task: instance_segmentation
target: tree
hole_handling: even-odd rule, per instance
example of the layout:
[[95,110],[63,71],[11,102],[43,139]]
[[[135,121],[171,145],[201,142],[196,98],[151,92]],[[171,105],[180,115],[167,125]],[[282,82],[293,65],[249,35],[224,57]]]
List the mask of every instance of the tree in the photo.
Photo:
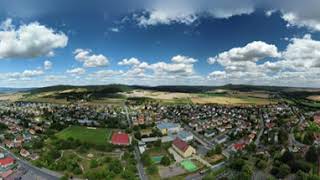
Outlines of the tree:
[[158,169],[156,165],[152,165],[148,167],[147,166],[147,170],[148,174],[153,175],[157,173],[158,171]]
[[95,168],[99,165],[98,164],[97,160],[94,159],[90,161],[90,168]]
[[152,164],[152,160],[150,156],[147,152],[144,152],[141,157],[141,162],[142,160],[143,165],[148,166],[150,166]]
[[109,165],[109,170],[115,173],[115,174],[119,174],[121,173],[123,169],[121,164],[120,161],[116,160],[113,160]]
[[167,156],[163,156],[165,157],[162,157],[160,164],[165,166],[169,166],[171,162],[170,163],[170,158]]
[[259,159],[258,161],[257,159],[256,166],[257,168],[262,170],[266,168],[267,166],[267,162],[264,160]]
[[320,152],[318,152],[317,148],[315,146],[311,146],[308,150],[305,156],[306,161],[313,163],[315,163],[318,158],[318,155]]
[[253,143],[251,143],[246,147],[247,151],[251,152],[255,152],[256,150],[256,145]]

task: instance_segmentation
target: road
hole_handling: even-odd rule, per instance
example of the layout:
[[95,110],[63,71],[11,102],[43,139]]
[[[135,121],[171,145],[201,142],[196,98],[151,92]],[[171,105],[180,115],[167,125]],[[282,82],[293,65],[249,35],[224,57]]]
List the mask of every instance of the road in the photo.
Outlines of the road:
[[197,133],[193,131],[193,129],[189,127],[189,126],[185,124],[184,127],[187,130],[192,133],[195,139],[196,140],[201,144],[207,149],[210,150],[212,146],[213,147],[214,145],[210,142],[208,141],[203,137]]
[[[140,152],[137,145],[134,148],[134,155],[137,162],[137,168],[139,175],[140,179],[143,180],[148,180],[148,178],[145,173],[144,168],[144,167],[141,161]],[[132,127],[132,123],[130,119],[128,109],[126,105],[124,103],[124,108],[125,110],[128,123],[129,127],[133,128]]]
[[260,140],[264,130],[264,121],[263,116],[260,112],[260,117],[261,115],[260,120],[260,125],[261,129],[254,143],[255,143],[256,147],[257,146],[260,144]]
[[1,150],[2,149],[8,154],[16,159],[17,163],[18,163],[24,168],[29,171],[32,171],[36,176],[40,176],[42,179],[51,180],[58,180],[62,175],[59,174],[55,172],[45,169],[41,169],[32,165],[32,164],[18,157],[14,154],[12,153],[4,147],[2,146],[0,146]]

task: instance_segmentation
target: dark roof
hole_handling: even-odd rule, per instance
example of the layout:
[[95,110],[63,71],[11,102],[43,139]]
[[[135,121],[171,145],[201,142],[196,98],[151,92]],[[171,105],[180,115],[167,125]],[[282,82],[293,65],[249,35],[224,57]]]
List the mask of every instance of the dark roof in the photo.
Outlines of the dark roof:
[[184,152],[188,149],[189,145],[184,141],[177,137],[173,142],[173,145],[179,149],[180,151]]

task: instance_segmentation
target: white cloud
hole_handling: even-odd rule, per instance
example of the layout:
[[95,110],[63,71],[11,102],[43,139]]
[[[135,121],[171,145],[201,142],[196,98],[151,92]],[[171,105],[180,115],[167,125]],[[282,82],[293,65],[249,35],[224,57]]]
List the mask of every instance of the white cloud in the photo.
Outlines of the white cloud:
[[237,47],[221,53],[214,57],[209,57],[210,61],[208,62],[213,62],[217,61],[219,63],[224,66],[230,66],[234,65],[235,66],[239,65],[246,64],[246,63],[250,65],[250,62],[254,63],[267,57],[279,57],[280,55],[278,52],[277,48],[275,45],[264,43],[266,42],[258,41],[254,41],[250,43],[243,47]]
[[179,64],[193,64],[193,63],[197,62],[197,60],[193,58],[185,56],[179,55],[172,57],[172,62]]
[[157,0],[148,2],[145,8],[145,12],[141,15],[136,15],[134,16],[140,26],[147,26],[161,24],[165,24],[167,25],[172,23],[191,24],[196,21],[199,17],[204,16],[211,16],[215,18],[228,18],[236,15],[249,14],[254,11],[254,3],[251,2],[251,0],[240,0],[236,3],[231,0],[218,1],[212,0],[191,0],[187,3],[183,0],[174,0],[176,1],[168,0]]
[[116,27],[113,27],[109,29],[111,32],[116,32],[114,33],[120,32],[120,29]]
[[12,19],[8,19],[2,23],[0,27],[0,59],[7,58],[30,58],[52,54],[53,54],[54,49],[58,48],[62,48],[66,47],[68,41],[68,37],[64,33],[60,32],[56,32],[52,29],[48,28],[43,25],[41,25],[37,22],[33,22],[29,24],[22,24],[19,28],[15,28],[12,24]]
[[68,69],[66,72],[73,75],[77,75],[77,76],[85,74],[86,70],[83,68],[75,68],[73,69]]
[[140,63],[139,59],[138,59],[134,57],[133,57],[129,59],[123,59],[122,61],[118,62],[118,65],[139,65]]
[[[315,87],[320,86],[319,76],[320,78],[320,41],[313,40],[309,34],[307,34],[301,38],[292,38],[284,51],[278,52],[276,47],[263,43],[264,48],[251,48],[247,45],[243,47],[233,48],[228,51],[219,54],[214,58],[224,67],[223,71],[214,71],[208,74],[208,79],[215,82],[219,82],[223,84],[229,83],[244,84],[242,83],[251,84],[278,85],[295,86],[310,86]],[[267,61],[262,64],[258,61],[265,58],[272,58],[272,60]],[[249,52],[248,49],[252,49]]]
[[216,58],[214,57],[209,57],[207,60],[208,64],[214,64],[216,62]]
[[45,61],[44,62],[44,69],[46,70],[50,70],[52,68],[53,64],[51,61],[47,60]]
[[83,66],[87,68],[90,67],[101,67],[106,66],[110,63],[109,62],[108,58],[101,54],[98,55],[94,54],[91,55],[91,51],[92,52],[89,48],[89,50],[81,49],[77,49],[74,51],[75,57],[75,59],[81,62],[83,62]]
[[19,79],[30,78],[40,76],[44,74],[45,73],[41,70],[26,70],[22,72],[19,72],[7,73],[4,75],[6,78]]
[[89,75],[90,77],[99,78],[105,78],[114,76],[123,74],[123,71],[106,70],[105,70],[102,70],[95,72]]

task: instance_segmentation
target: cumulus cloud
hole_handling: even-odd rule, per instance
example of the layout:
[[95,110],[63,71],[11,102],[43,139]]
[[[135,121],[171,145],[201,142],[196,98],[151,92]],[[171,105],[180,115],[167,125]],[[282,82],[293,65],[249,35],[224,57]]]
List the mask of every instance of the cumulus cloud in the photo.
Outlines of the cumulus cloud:
[[6,73],[4,76],[7,78],[17,79],[21,79],[30,78],[37,77],[42,75],[45,73],[41,70],[26,70],[22,72],[20,72]]
[[[242,84],[240,83],[261,84],[275,85],[304,86],[320,86],[320,81],[318,80],[320,73],[320,41],[315,40],[308,34],[307,34],[300,38],[292,38],[284,51],[278,52],[276,47],[269,44],[260,42],[261,46],[263,44],[264,48],[253,48],[247,45],[243,47],[233,48],[228,51],[218,54],[214,59],[223,66],[224,70],[222,71],[214,71],[208,74],[208,79],[218,81],[222,83],[235,83]],[[263,63],[259,63],[260,59],[270,58],[273,60],[269,60]],[[249,52],[248,49],[252,49]],[[253,43],[248,43],[252,45]]]
[[250,43],[243,47],[241,47],[233,48],[229,50],[219,54],[213,58],[208,58],[211,59],[211,62],[215,60],[221,64],[225,65],[226,64],[249,61],[250,62],[257,62],[257,61],[267,57],[279,57],[279,54],[276,46],[271,44],[268,44],[264,42],[260,41],[255,41]]
[[114,76],[123,74],[123,71],[119,70],[121,71],[109,70],[102,70],[95,72],[89,75],[90,77],[99,78],[99,79],[101,78],[105,78]]
[[66,72],[72,75],[76,75],[77,76],[85,74],[86,70],[83,68],[75,68],[73,69],[68,69]]
[[147,26],[161,24],[181,23],[182,24],[191,24],[196,21],[199,17],[204,16],[211,16],[215,18],[228,18],[236,15],[249,14],[254,11],[254,4],[249,0],[241,0],[236,2],[229,0],[220,1],[210,0],[191,0],[187,3],[183,0],[174,0],[176,1],[168,0],[157,0],[146,3],[145,12],[141,15],[135,15],[135,18],[140,26]]
[[60,32],[56,32],[52,29],[40,24],[37,22],[33,22],[29,24],[23,24],[17,28],[13,25],[11,19],[8,19],[1,23],[0,30],[0,59],[9,58],[30,58],[47,55],[54,54],[54,49],[66,47],[68,41],[68,37],[64,33]]
[[127,59],[123,59],[122,61],[118,62],[118,65],[139,65],[140,63],[139,59],[138,59],[134,57]]
[[92,67],[101,67],[106,66],[110,63],[109,62],[108,58],[101,54],[91,54],[92,52],[92,50],[88,49],[76,49],[74,52],[75,58],[77,61],[82,62],[83,62],[83,66],[87,68]]
[[51,61],[47,60],[45,62],[44,60],[44,65],[43,65],[45,70],[50,70],[52,68],[53,64]]

